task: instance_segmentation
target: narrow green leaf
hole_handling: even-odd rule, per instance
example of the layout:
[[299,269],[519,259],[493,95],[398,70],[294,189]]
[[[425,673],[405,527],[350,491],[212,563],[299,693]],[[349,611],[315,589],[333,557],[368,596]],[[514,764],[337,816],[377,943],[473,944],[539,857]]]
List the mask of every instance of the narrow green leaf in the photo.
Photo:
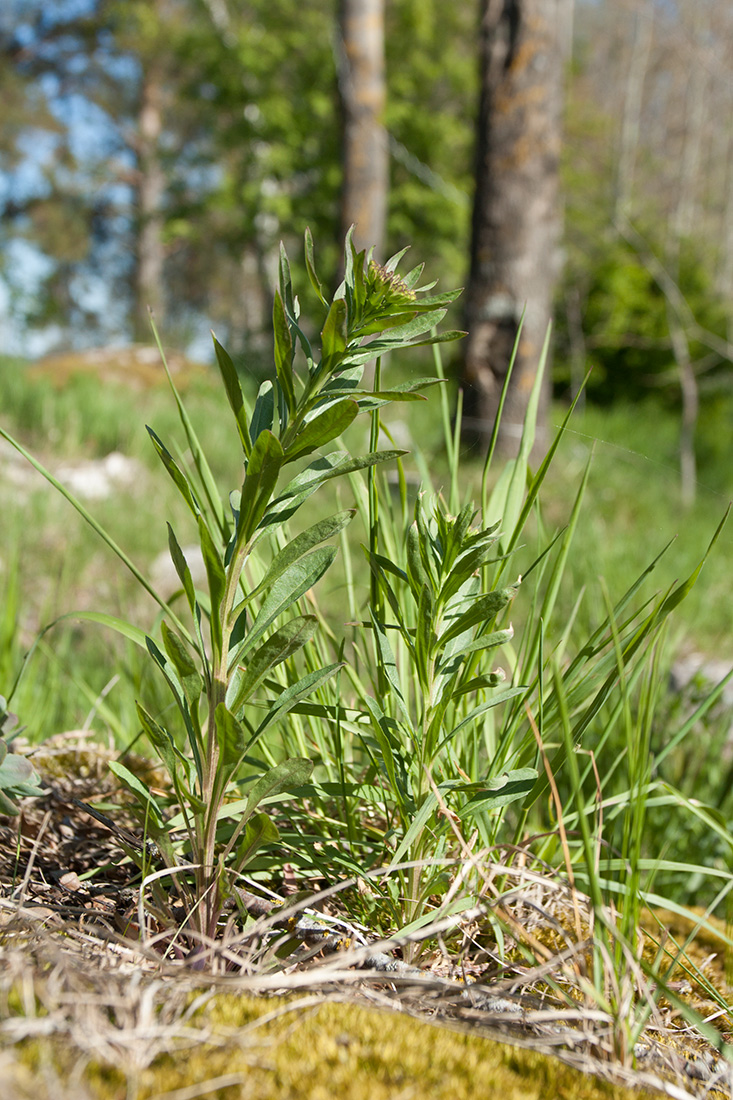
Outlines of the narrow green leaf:
[[440,635],[440,641],[443,645],[477,625],[493,621],[499,611],[503,609],[515,595],[517,589],[512,586],[507,588],[489,593],[477,599],[467,611],[457,617],[447,629]]
[[313,525],[291,540],[274,558],[261,581],[249,597],[266,591],[288,567],[316,546],[326,541],[344,529],[355,515],[355,509],[349,509],[338,513]]
[[347,346],[347,313],[346,302],[342,299],[335,299],[331,305],[321,334],[322,348],[322,356],[320,371],[327,375],[333,372],[339,365],[344,356]]
[[483,812],[498,808],[527,797],[537,778],[537,771],[532,768],[523,768],[509,771],[488,781],[485,790],[477,794],[464,806],[458,812],[460,818],[469,818]]
[[194,516],[199,517],[200,509],[191,485],[185,475],[178,466],[162,442],[152,428],[146,426],[154,447],[165,468]]
[[142,707],[140,703],[136,703],[136,708],[140,724],[145,734],[165,766],[171,779],[175,778],[177,767],[177,751],[170,733],[159,725],[146,710]]
[[146,817],[149,813],[152,818],[152,823],[160,827],[164,827],[165,820],[152,794],[137,776],[123,765],[115,761],[109,761],[108,766],[113,773],[136,798],[146,812]]
[[413,522],[408,529],[406,551],[407,563],[407,576],[414,598],[418,601],[420,592],[425,585],[431,585],[430,577],[424,566],[423,557],[420,551],[420,535],[417,522]]
[[284,690],[273,704],[251,738],[247,746],[248,751],[269,727],[279,721],[289,713],[297,703],[315,692],[337,673],[343,666],[343,662],[338,662],[310,673],[294,684]]
[[289,260],[283,243],[281,240],[279,250],[279,290],[286,310],[289,315],[295,319],[295,306],[292,288],[292,280]]
[[167,522],[169,552],[177,574],[181,582],[190,609],[193,614],[196,603],[195,590],[191,572],[171,525]]
[[274,423],[274,392],[271,380],[266,380],[259,388],[250,425],[249,431],[252,444],[255,443],[261,432],[266,431],[272,431]]
[[225,592],[226,580],[225,572],[222,560],[202,516],[198,517],[199,539],[207,575],[211,605],[210,610],[210,623],[212,642],[217,653],[221,653],[222,637],[222,626],[220,616],[221,607]]
[[457,649],[452,649],[446,658],[446,663],[454,661],[457,655],[463,658],[469,655],[506,644],[513,636],[513,629],[510,627],[505,629],[482,635],[465,644],[461,644]]
[[337,551],[335,547],[322,547],[314,550],[309,554],[290,565],[273,584],[238,654],[233,659],[240,661],[277,617],[308,591],[324,574],[335,558]]
[[90,622],[105,626],[130,640],[143,649],[147,650],[147,636],[144,631],[126,621],[103,613],[80,611],[67,614],[54,621],[58,622],[66,619],[76,619]]
[[266,844],[277,844],[280,840],[280,833],[275,824],[266,813],[255,813],[245,826],[243,836],[237,848],[234,861],[234,871],[238,873],[249,863],[259,848]]
[[285,790],[303,786],[310,780],[314,767],[313,761],[300,757],[294,757],[281,762],[256,781],[248,794],[244,814],[246,819],[265,800]]
[[291,332],[280,291],[275,291],[273,314],[274,348],[276,371],[290,417],[294,417],[296,410],[296,403],[292,365],[293,357],[293,345]]
[[217,339],[213,337],[216,358],[222,378],[229,403],[234,415],[241,444],[246,456],[249,457],[251,446],[243,395],[237,371],[231,358]]
[[275,503],[286,500],[308,489],[312,491],[325,481],[338,476],[349,474],[385,461],[390,461],[409,453],[404,450],[388,450],[376,452],[353,459],[347,451],[335,451],[327,455],[320,456],[297,475],[283,490]]
[[444,738],[442,744],[446,744],[450,740],[458,733],[491,709],[509,700],[525,693],[527,689],[523,686],[517,686],[498,693],[487,701],[473,708]]
[[419,596],[415,635],[415,650],[421,682],[424,689],[426,689],[430,679],[429,672],[431,655],[436,639],[432,628],[433,624],[433,598],[432,589],[428,584],[424,584]]
[[685,581],[678,585],[664,601],[659,612],[660,618],[665,617],[681,603],[693,588],[707,559],[719,537],[726,523],[733,505],[729,505],[712,538],[703,557],[694,571]]
[[289,463],[305,456],[341,435],[353,421],[359,412],[358,403],[352,399],[348,398],[336,402],[323,410],[306,423],[294,440],[287,448],[285,454],[285,462]]
[[319,299],[324,306],[327,304],[324,295],[322,285],[316,274],[312,234],[308,226],[305,231],[305,258],[306,270],[311,284]]
[[173,379],[155,323],[151,317],[151,325],[170,388],[175,400],[180,421],[183,427],[191,454],[210,509],[216,519],[217,524],[222,534],[225,529],[225,520],[224,511],[216,483],[204,451]]
[[183,691],[189,706],[193,706],[199,699],[203,690],[203,680],[183,640],[165,622],[161,621],[161,632],[165,649],[179,677]]
[[250,539],[260,522],[270,502],[284,459],[282,447],[278,439],[269,431],[265,430],[259,434],[252,449],[241,493],[239,514],[237,526],[237,546],[241,545]]
[[245,670],[232,678],[227,694],[227,705],[232,712],[236,714],[253,693],[270,671],[304,645],[312,638],[317,628],[318,622],[315,616],[298,616],[281,627],[254,652],[249,659]]
[[412,844],[419,839],[428,823],[434,815],[438,805],[438,800],[434,792],[430,792],[413,818],[402,840],[396,849],[386,873],[398,865],[409,852]]
[[370,615],[372,622],[380,661],[385,674],[394,692],[398,707],[404,721],[411,734],[414,734],[413,724],[401,686],[395,658],[384,628],[377,620],[372,609],[370,608]]
[[234,770],[245,755],[246,747],[246,734],[244,728],[227,707],[224,703],[218,703],[215,712],[215,721],[217,740],[219,748],[219,767],[227,771]]
[[314,766],[312,760],[296,757],[284,761],[269,770],[255,782],[247,798],[234,800],[222,806],[217,813],[217,821],[233,818],[248,820],[257,807],[267,800],[273,798],[285,789],[305,786],[310,780]]
[[[403,748],[399,740],[390,730],[390,720],[385,714],[376,700],[367,695],[365,702],[370,713],[372,721],[372,730],[381,751],[381,757],[377,763],[385,769],[390,789],[390,793],[396,797],[403,809],[405,805],[406,791],[402,776]],[[355,732],[363,739],[363,732],[357,726]],[[345,727],[350,727],[353,723],[344,723]],[[392,721],[392,725],[397,729],[397,723]]]

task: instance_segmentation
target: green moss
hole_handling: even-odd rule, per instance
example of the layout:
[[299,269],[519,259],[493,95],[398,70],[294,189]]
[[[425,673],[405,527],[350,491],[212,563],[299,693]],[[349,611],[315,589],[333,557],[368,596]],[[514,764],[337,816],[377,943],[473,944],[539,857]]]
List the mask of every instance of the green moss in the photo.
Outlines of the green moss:
[[[119,1068],[92,1062],[83,1074],[84,1090],[95,1100],[141,1100],[200,1084],[200,1097],[221,1100],[322,1100],[390,1100],[398,1095],[403,1100],[467,1100],[476,1096],[501,1094],[504,1100],[630,1098],[644,1095],[596,1080],[539,1053],[502,1045],[472,1034],[433,1025],[407,1016],[333,1001],[305,1007],[302,1001],[288,1010],[286,1002],[229,995],[217,996],[196,1014],[195,1021],[213,1041],[161,1056],[131,1081]],[[62,1043],[36,1040],[20,1046],[19,1088],[12,1100],[47,1100],[42,1081],[30,1088],[29,1072],[37,1068],[49,1054],[61,1081],[77,1062],[78,1054]],[[276,1017],[258,1025],[259,1018],[275,1013]]]

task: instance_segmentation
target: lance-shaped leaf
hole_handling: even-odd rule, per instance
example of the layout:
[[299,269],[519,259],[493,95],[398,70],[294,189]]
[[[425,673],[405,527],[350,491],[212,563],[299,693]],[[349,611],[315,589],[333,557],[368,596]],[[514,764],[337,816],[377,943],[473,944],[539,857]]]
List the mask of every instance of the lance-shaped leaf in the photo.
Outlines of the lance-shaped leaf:
[[146,637],[145,642],[147,650],[160,669],[173,695],[184,722],[199,776],[202,774],[201,765],[201,746],[200,729],[194,719],[184,690],[175,667],[172,662],[158,647],[150,637]]
[[278,439],[269,430],[260,432],[252,449],[240,498],[236,537],[237,547],[249,540],[259,524],[270,502],[284,460],[283,449]]
[[277,378],[280,384],[289,415],[294,417],[296,409],[296,403],[292,365],[293,357],[293,344],[291,331],[282,297],[277,290],[274,299],[273,314],[274,350]]
[[305,258],[306,270],[312,286],[322,304],[326,306],[326,299],[324,295],[322,285],[316,274],[312,234],[308,226],[305,231]]
[[246,747],[246,735],[243,727],[224,703],[218,703],[215,712],[215,722],[217,739],[219,750],[219,768],[225,773],[231,774],[236,768],[244,756]]
[[432,590],[429,584],[424,584],[419,595],[415,635],[415,652],[421,685],[425,690],[430,680],[430,661],[436,642],[433,626],[433,611],[434,603]]
[[[438,325],[445,315],[446,309],[433,309],[421,313],[411,307],[418,304],[410,302],[410,310],[413,315],[409,321],[391,330],[389,336],[366,345],[366,349],[371,349],[383,343],[393,346],[402,345],[409,342]],[[349,362],[356,362],[349,354]]]
[[303,699],[307,697],[317,690],[337,673],[343,667],[343,662],[337,662],[322,669],[310,673],[294,684],[284,690],[273,704],[251,738],[247,746],[248,751],[269,727],[282,719]]
[[215,354],[230,406],[234,414],[238,432],[244,453],[248,458],[251,448],[251,444],[243,395],[236,368],[230,356],[214,336]]
[[402,717],[410,732],[414,733],[412,721],[400,683],[395,657],[382,624],[378,622],[371,607],[370,614],[377,644],[377,649],[381,665],[393,691]]
[[259,848],[266,844],[277,844],[280,840],[280,834],[275,824],[267,814],[262,812],[254,814],[244,827],[244,833],[235,853],[233,870],[237,873],[243,869],[252,859]]
[[[440,664],[441,673],[456,663],[457,658],[462,659],[471,654],[500,646],[511,640],[513,636],[513,629],[511,626],[505,629],[482,635],[465,644],[461,644],[455,647],[451,646],[446,647],[445,655]],[[442,648],[442,638],[440,644]]]
[[440,592],[440,600],[443,605],[457,594],[466,581],[479,570],[484,563],[490,560],[495,553],[494,547],[497,540],[493,538],[485,543],[460,556],[449,575],[444,582]]
[[456,725],[444,739],[443,744],[454,737],[455,735],[491,709],[527,692],[526,686],[517,686],[500,692],[485,702],[472,709],[461,722]]
[[146,820],[150,820],[151,827],[164,828],[165,820],[157,803],[151,792],[138,777],[123,765],[115,761],[110,761],[108,765],[110,769],[124,785],[134,796],[144,810]]
[[[217,813],[217,821],[238,817],[240,827],[244,824],[264,801],[274,797],[286,789],[304,786],[310,779],[314,766],[313,762],[305,758],[295,757],[284,761],[272,768],[254,782],[246,799],[237,799],[222,806]],[[236,841],[234,836],[229,843],[231,848]]]
[[140,703],[136,703],[136,708],[140,724],[145,734],[165,766],[171,778],[175,780],[178,760],[181,756],[169,732],[157,723],[147,711],[142,707]]
[[537,778],[537,773],[535,769],[527,767],[506,772],[500,776],[490,779],[481,790],[472,797],[469,802],[458,811],[460,818],[469,818],[477,814],[498,808],[519,800],[527,798]]
[[326,541],[344,529],[355,515],[355,508],[340,512],[311,526],[293,539],[276,555],[256,589],[251,592],[248,601],[252,596],[266,591],[286,569],[316,546]]
[[353,365],[364,363],[384,355],[389,352],[405,348],[414,348],[455,341],[464,337],[467,332],[460,330],[450,330],[423,339],[415,340],[400,339],[384,337],[373,341],[355,351],[349,351],[343,360],[344,364]]
[[[377,760],[381,769],[382,765],[386,772],[391,792],[395,794],[402,808],[405,808],[408,793],[404,777],[404,748],[394,731],[399,729],[398,724],[386,715],[377,701],[369,696],[365,696],[365,702],[371,715],[373,732],[381,751],[381,759]],[[360,731],[359,736],[364,736]]]
[[417,601],[422,588],[426,585],[433,587],[433,582],[428,571],[425,566],[424,558],[420,548],[420,535],[417,523],[413,522],[408,530],[406,550],[407,577],[414,597]]
[[321,334],[322,348],[322,357],[320,370],[327,375],[337,368],[344,356],[347,346],[347,311],[346,302],[342,299],[335,299],[330,308]]
[[168,540],[170,556],[183,588],[190,609],[193,613],[196,603],[195,590],[192,575],[182,550],[171,526],[168,522]]
[[224,565],[203,517],[199,515],[199,539],[207,575],[211,605],[210,610],[210,622],[212,643],[217,653],[221,653],[222,639],[222,626],[220,618],[220,611],[225,592],[226,580]]
[[231,679],[226,701],[230,710],[236,714],[261,683],[268,673],[309,641],[313,636],[317,628],[318,622],[315,616],[298,616],[281,627],[252,654],[248,661],[246,669],[239,671]]
[[419,838],[438,808],[438,799],[434,792],[429,792],[422,805],[412,819],[410,825],[395,852],[386,873],[399,864],[408,853],[412,844]]
[[337,552],[335,547],[323,547],[316,549],[287,568],[272,586],[260,609],[258,614],[238,653],[232,655],[233,660],[240,661],[278,616],[286,610],[317,582],[330,566]]
[[203,680],[183,640],[162,620],[161,625],[161,632],[166,652],[177,672],[185,696],[190,706],[194,705],[200,698],[203,688]]
[[440,643],[444,644],[475,626],[493,620],[501,609],[505,607],[513,597],[516,591],[515,586],[489,593],[475,600],[469,609],[452,621],[451,625],[444,631],[440,638]]
[[247,819],[266,799],[271,798],[284,790],[303,786],[310,780],[314,767],[313,761],[300,757],[295,757],[281,762],[258,779],[249,791],[243,816]]
[[303,457],[341,435],[349,426],[358,414],[359,407],[356,401],[348,398],[336,402],[323,410],[306,423],[295,439],[287,448],[284,461],[288,463]]
[[249,431],[251,441],[253,445],[262,431],[272,431],[274,422],[274,393],[271,381],[265,380],[259,389],[252,416]]
[[152,428],[146,426],[154,447],[160,459],[194,516],[199,517],[200,509],[191,485],[185,475],[178,466],[169,452]]
[[262,526],[266,526],[289,517],[317,488],[327,480],[373,466],[378,463],[395,459],[407,453],[403,450],[375,452],[359,458],[351,458],[347,451],[335,451],[328,455],[320,456],[303,470],[283,489],[266,514]]
[[281,240],[279,250],[279,291],[285,308],[289,316],[296,320],[295,300],[293,295],[291,271],[288,257],[283,243]]

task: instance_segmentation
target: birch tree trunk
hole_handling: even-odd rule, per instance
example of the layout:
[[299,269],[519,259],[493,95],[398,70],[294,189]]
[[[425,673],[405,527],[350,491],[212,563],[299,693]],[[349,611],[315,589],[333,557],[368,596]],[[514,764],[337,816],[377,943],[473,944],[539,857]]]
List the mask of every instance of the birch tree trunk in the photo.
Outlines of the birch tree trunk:
[[[560,211],[558,178],[564,75],[565,26],[572,10],[568,0],[482,0],[480,34],[481,89],[477,130],[476,187],[473,216],[470,273],[466,306],[467,336],[462,380],[465,391],[465,434],[485,448],[491,436],[503,385],[523,310],[525,314],[520,345],[502,418],[499,440],[506,453],[516,451],[551,312],[559,262]],[[549,370],[546,374],[537,443],[542,446],[542,423],[549,393]]]
[[344,123],[342,208],[341,215],[343,234],[353,224],[355,228],[354,241],[358,249],[374,247],[376,260],[382,259],[385,237],[389,171],[389,154],[383,118],[386,101],[384,34],[384,0],[341,0],[340,18],[341,34],[341,50],[339,81]]

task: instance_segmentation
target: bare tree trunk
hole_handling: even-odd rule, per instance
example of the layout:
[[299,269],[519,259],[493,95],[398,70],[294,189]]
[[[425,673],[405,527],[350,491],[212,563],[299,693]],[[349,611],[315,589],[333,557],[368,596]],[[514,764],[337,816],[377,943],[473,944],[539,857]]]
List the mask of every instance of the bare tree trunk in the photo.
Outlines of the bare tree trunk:
[[635,12],[631,53],[624,97],[624,105],[616,179],[615,216],[628,215],[633,191],[634,172],[639,141],[644,87],[651,51],[653,33],[654,3],[650,0],[643,10]]
[[[729,301],[733,299],[733,132],[730,134],[726,170],[726,192],[721,229],[722,253],[718,278],[718,287],[721,295]],[[728,335],[729,341],[733,335],[733,312],[728,319]]]
[[382,259],[385,237],[389,171],[389,153],[383,118],[386,101],[384,40],[384,0],[341,0],[341,53],[339,79],[344,121],[342,219],[343,233],[355,224],[354,242],[359,249],[374,247],[376,259]]
[[685,120],[682,156],[679,168],[679,189],[672,227],[673,245],[678,253],[681,238],[689,237],[694,228],[700,189],[701,147],[707,100],[708,73],[703,63],[705,59],[704,42],[708,28],[704,27],[702,14],[697,10],[695,17],[696,64],[691,66],[687,84],[685,100]]
[[[477,134],[476,188],[473,218],[470,273],[466,307],[467,337],[462,381],[465,388],[465,433],[485,447],[490,437],[520,320],[525,310],[521,340],[502,419],[499,441],[506,452],[516,451],[549,320],[559,264],[560,213],[558,179],[563,91],[564,29],[571,10],[566,0],[481,0],[481,88]],[[548,372],[538,428],[538,444],[542,446],[542,426],[549,390]]]
[[161,321],[164,304],[164,246],[162,237],[163,221],[162,207],[165,188],[165,177],[160,158],[160,141],[163,125],[163,83],[161,67],[152,59],[143,72],[139,118],[139,132],[137,140],[138,170],[137,203],[138,229],[134,294],[135,300],[134,333],[136,341],[149,342],[151,337],[148,307],[154,311],[158,325]]

